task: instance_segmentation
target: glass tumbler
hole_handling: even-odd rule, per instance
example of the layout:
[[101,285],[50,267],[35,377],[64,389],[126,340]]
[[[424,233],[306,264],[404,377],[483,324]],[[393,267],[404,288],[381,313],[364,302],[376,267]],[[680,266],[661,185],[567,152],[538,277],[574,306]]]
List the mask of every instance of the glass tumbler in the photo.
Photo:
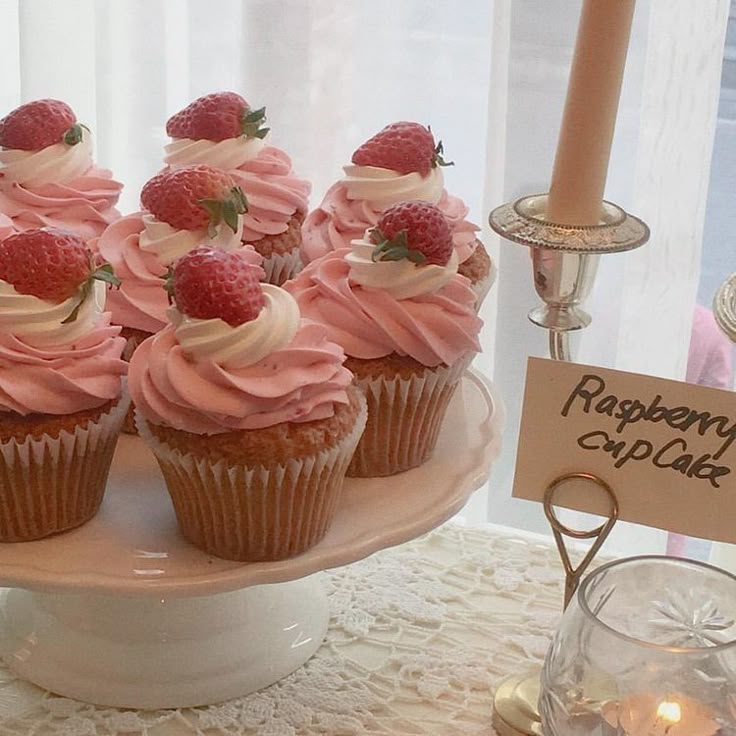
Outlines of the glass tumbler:
[[544,736],[736,736],[736,576],[703,563],[667,557],[646,556],[624,559],[599,567],[585,578],[565,613],[547,655],[541,676],[540,712]]

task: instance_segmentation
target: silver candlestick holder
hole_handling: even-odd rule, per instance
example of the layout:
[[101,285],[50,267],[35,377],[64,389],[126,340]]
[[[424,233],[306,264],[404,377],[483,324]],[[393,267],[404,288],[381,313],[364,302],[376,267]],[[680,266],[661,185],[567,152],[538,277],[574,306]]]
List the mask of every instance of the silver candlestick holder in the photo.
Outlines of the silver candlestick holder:
[[550,355],[554,359],[570,361],[569,333],[590,325],[591,317],[582,307],[594,284],[600,255],[632,250],[646,243],[650,234],[647,224],[607,200],[602,203],[600,222],[596,225],[568,225],[551,222],[546,219],[547,194],[536,194],[499,206],[490,213],[489,222],[492,229],[505,239],[531,247],[535,290],[544,303],[529,313],[529,320],[548,330]]
[[[603,201],[598,225],[567,225],[546,220],[547,194],[538,194],[525,197],[494,209],[489,216],[490,227],[505,239],[531,247],[535,290],[544,303],[529,313],[529,320],[549,331],[549,351],[552,359],[570,361],[569,333],[582,329],[591,323],[591,317],[582,307],[594,284],[600,255],[632,250],[647,242],[650,232],[647,224],[612,203]],[[527,674],[509,678],[500,684],[494,698],[493,724],[499,736],[543,736],[538,704],[540,689],[539,670]],[[572,474],[583,476],[602,487],[614,502],[609,522],[591,531],[572,530],[560,524],[552,510],[552,493],[564,477],[554,482],[545,495],[545,511],[552,526],[567,575],[565,601],[569,601],[581,576],[610,530],[618,515],[616,499],[610,488],[599,478],[585,474]],[[561,534],[577,539],[597,538],[581,564],[573,570],[562,540]]]
[[722,331],[732,342],[736,343],[736,273],[734,273],[721,285],[715,295],[713,302],[713,313],[716,321]]

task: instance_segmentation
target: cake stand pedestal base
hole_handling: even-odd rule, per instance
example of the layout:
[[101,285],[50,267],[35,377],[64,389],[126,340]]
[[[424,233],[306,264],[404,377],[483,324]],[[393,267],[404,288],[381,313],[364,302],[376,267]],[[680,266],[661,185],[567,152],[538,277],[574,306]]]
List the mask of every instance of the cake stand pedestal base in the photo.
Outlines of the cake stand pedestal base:
[[20,676],[59,695],[99,705],[141,709],[179,708],[216,703],[247,694],[276,682],[302,665],[320,647],[327,630],[329,615],[327,599],[318,574],[289,582],[249,587],[242,590],[200,597],[127,596],[88,594],[41,593],[15,589],[8,592],[4,608],[3,656],[10,667]]

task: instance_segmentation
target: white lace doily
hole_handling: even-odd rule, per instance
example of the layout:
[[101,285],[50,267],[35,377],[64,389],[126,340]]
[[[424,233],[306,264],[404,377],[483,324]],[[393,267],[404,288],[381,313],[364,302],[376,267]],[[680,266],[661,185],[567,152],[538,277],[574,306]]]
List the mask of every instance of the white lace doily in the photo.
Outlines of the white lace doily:
[[330,597],[331,619],[327,640],[312,659],[289,677],[260,692],[221,704],[202,708],[144,712],[99,708],[57,696],[20,680],[0,664],[0,735],[5,736],[233,736],[342,736],[370,734],[469,736],[492,734],[491,709],[494,689],[503,678],[541,664],[561,610],[563,577],[554,547],[504,535],[497,530],[445,526],[419,539],[324,575]]

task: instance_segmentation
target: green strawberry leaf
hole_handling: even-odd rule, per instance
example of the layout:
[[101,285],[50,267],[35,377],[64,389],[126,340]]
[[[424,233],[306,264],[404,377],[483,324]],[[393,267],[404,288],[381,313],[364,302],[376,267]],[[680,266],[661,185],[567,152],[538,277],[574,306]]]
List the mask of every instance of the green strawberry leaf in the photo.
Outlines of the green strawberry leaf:
[[223,202],[216,199],[202,199],[197,201],[210,215],[207,229],[208,237],[212,239],[217,236],[217,227],[223,220]]
[[248,204],[247,199],[243,191],[239,186],[235,186],[230,191],[230,197],[234,200],[236,207],[236,211],[240,214],[245,214],[248,210]]
[[70,313],[60,324],[68,324],[74,322],[77,318],[80,310],[85,301],[90,296],[94,282],[98,280],[119,288],[121,284],[120,280],[115,274],[111,264],[105,263],[95,269],[84,283],[78,289],[79,298],[76,304]]
[[79,312],[84,301],[82,298],[76,305],[72,311],[60,324],[69,324],[73,322],[77,319]]
[[373,228],[370,237],[372,242],[376,242],[373,238],[381,238],[380,242],[377,242],[371,257],[373,262],[386,261],[396,261],[406,259],[418,265],[422,264],[427,260],[424,254],[419,251],[409,248],[406,230],[400,230],[392,240],[387,240],[377,228]]
[[173,306],[174,302],[174,266],[168,265],[166,274],[162,278],[163,282],[162,286],[167,293],[168,303]]
[[244,111],[243,122],[248,123],[258,122],[259,123],[265,121],[265,110],[266,110],[265,106],[256,110],[252,111],[248,108]]
[[444,151],[442,141],[439,141],[435,148],[433,160],[432,165],[435,166],[445,167],[448,166],[454,166],[454,161],[446,162],[443,157]]
[[77,144],[82,141],[83,135],[83,127],[87,127],[77,123],[70,128],[66,132],[63,138],[64,141],[67,145],[72,146]]
[[238,220],[239,214],[233,201],[228,199],[223,204],[222,211],[225,224],[232,229],[235,234],[238,229]]
[[242,134],[247,138],[255,137],[263,139],[270,129],[260,127],[266,123],[265,107],[255,110],[245,107],[241,120],[241,126]]
[[120,287],[121,283],[120,279],[115,275],[114,270],[111,264],[105,263],[97,268],[92,274],[92,279],[102,281],[118,288]]
[[92,288],[92,279],[90,278],[81,285],[78,291],[79,295],[79,300],[71,312],[60,324],[68,324],[74,322],[77,318],[80,310],[84,302],[90,293]]

